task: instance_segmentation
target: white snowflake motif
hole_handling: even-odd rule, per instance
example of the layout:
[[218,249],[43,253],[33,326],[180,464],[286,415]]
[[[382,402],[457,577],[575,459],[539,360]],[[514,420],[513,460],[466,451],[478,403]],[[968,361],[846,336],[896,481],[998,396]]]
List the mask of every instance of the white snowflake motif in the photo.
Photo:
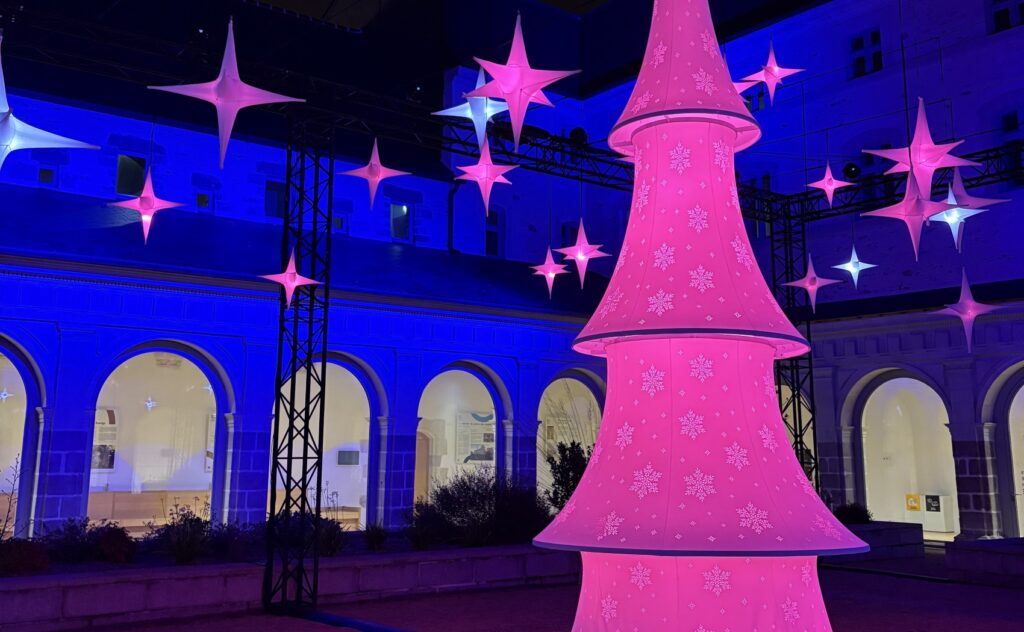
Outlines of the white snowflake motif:
[[773,373],[771,369],[768,369],[762,379],[762,385],[765,398],[771,398],[775,396],[776,392]]
[[831,522],[825,519],[820,515],[815,515],[814,527],[822,532],[825,536],[835,540],[841,540],[841,535],[840,533]]
[[708,496],[718,493],[713,484],[714,480],[714,475],[706,474],[698,467],[692,474],[684,477],[684,481],[686,485],[685,495],[690,496],[694,496],[702,503]]
[[732,588],[729,582],[731,572],[723,570],[717,564],[709,571],[703,571],[704,583],[704,589],[715,594],[716,596],[720,596],[722,592]]
[[696,632],[713,632],[715,631],[702,625],[700,625],[693,631]]
[[662,42],[661,42],[652,50],[653,56],[650,62],[653,68],[656,68],[665,61],[665,54],[669,48]]
[[611,313],[617,310],[619,303],[624,295],[620,288],[616,287],[608,297],[603,301],[598,313],[601,318],[606,318]]
[[576,506],[576,500],[571,498],[558,513],[553,521],[554,526],[560,524],[566,521],[574,511]]
[[724,174],[727,170],[731,161],[731,149],[720,140],[714,140],[713,147],[714,152],[713,161],[716,166],[720,167],[721,170]]
[[641,183],[637,195],[637,210],[640,211],[648,205],[649,201],[650,184],[646,181]]
[[740,207],[740,203],[737,186],[734,184],[730,186],[730,194],[733,206],[735,206],[738,210]]
[[691,408],[685,415],[678,418],[680,425],[680,434],[688,436],[692,439],[696,439],[698,435],[703,434],[705,430],[703,422],[705,416],[695,413]]
[[737,262],[745,267],[749,271],[753,268],[754,262],[748,247],[739,234],[736,234],[734,238],[730,243],[734,250]]
[[717,90],[717,87],[712,76],[702,68],[700,68],[697,73],[692,74],[695,84],[697,90],[705,93],[710,96]]
[[651,576],[651,570],[638,562],[636,565],[630,568],[630,582],[634,585],[638,587],[641,591],[652,583]]
[[627,421],[617,431],[615,445],[621,449],[623,449],[632,443],[632,436],[635,428],[629,425]]
[[674,293],[667,293],[660,288],[655,295],[648,297],[649,306],[647,312],[652,312],[661,317],[665,312],[675,309],[672,301],[674,297]]
[[618,271],[626,262],[628,255],[628,244],[624,244],[622,247],[615,265],[615,271]]
[[801,580],[805,586],[810,586],[813,581],[812,567],[811,563],[805,563],[801,569]]
[[714,38],[709,31],[705,30],[701,35],[702,45],[704,51],[712,58],[716,58],[721,54]]
[[657,370],[653,363],[648,370],[641,373],[642,381],[641,390],[649,395],[653,398],[657,392],[664,390],[664,386],[663,379],[666,372]]
[[690,361],[690,368],[691,366],[690,376],[696,378],[702,383],[714,376],[713,367],[713,361],[707,358],[702,353]]
[[735,509],[740,519],[739,526],[749,528],[756,534],[760,534],[767,529],[772,529],[773,525],[768,520],[768,515],[767,511],[759,509],[748,501],[747,506]]
[[634,470],[634,480],[629,490],[635,493],[640,500],[650,494],[658,493],[658,482],[662,476],[662,473],[654,469],[650,462],[641,470]]
[[774,453],[778,446],[774,431],[770,429],[767,425],[763,425],[758,433],[762,440],[762,446]]
[[675,250],[675,246],[670,246],[666,243],[663,243],[659,248],[654,251],[654,267],[664,271],[671,265],[675,263],[674,254]]
[[638,97],[634,104],[632,108],[632,113],[636,114],[642,110],[647,108],[649,104],[652,97],[653,97],[652,93],[648,90]]
[[705,293],[708,289],[714,289],[715,285],[713,280],[714,276],[713,272],[706,269],[700,264],[697,268],[689,271],[690,279],[689,286],[698,290],[701,294]]
[[705,229],[707,229],[709,225],[707,220],[708,216],[706,209],[705,211],[699,204],[688,210],[689,227],[699,234]]
[[601,600],[601,612],[602,616],[606,622],[610,621],[613,618],[617,617],[617,601],[613,599],[609,594]]
[[685,170],[691,166],[691,162],[690,157],[691,153],[690,149],[685,147],[680,143],[670,150],[670,168],[678,174],[682,174]]
[[601,521],[601,527],[602,531],[597,539],[600,540],[606,537],[618,535],[619,528],[625,519],[619,516],[613,511],[604,517]]
[[726,455],[726,463],[735,467],[738,471],[742,471],[743,468],[750,465],[748,457],[747,458],[748,450],[740,446],[737,442],[733,442],[733,444],[724,448]]
[[784,614],[784,620],[789,623],[792,623],[796,621],[800,618],[798,610],[798,604],[788,597],[786,600],[781,606]]

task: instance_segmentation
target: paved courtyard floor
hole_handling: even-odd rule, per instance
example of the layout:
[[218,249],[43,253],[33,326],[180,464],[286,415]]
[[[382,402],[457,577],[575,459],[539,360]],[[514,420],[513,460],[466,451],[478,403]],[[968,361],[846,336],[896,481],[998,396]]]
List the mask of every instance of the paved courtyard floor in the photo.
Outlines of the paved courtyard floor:
[[[823,569],[821,575],[823,590],[835,632],[1011,632],[1024,630],[1024,591],[930,581],[847,570]],[[571,629],[578,589],[573,586],[518,588],[498,591],[434,595],[345,605],[328,609],[333,613],[398,629],[419,632],[565,632]],[[316,623],[256,615],[192,621],[185,624],[133,626],[135,632],[167,632],[172,629],[193,632],[323,632],[339,628]]]

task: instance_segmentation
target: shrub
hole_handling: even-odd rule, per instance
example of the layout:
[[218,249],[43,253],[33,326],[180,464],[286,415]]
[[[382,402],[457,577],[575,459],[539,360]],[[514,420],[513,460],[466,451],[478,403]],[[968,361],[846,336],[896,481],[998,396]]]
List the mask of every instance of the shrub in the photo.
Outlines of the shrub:
[[86,561],[95,557],[95,552],[89,537],[89,523],[88,518],[68,518],[57,526],[46,529],[41,538],[41,543],[45,548],[50,559],[57,562],[74,563]]
[[368,550],[373,551],[379,551],[383,550],[389,535],[388,531],[380,524],[372,524],[365,527],[363,533],[363,537]]
[[[277,517],[276,537],[285,540],[285,546],[295,546],[299,544],[303,530],[313,529],[314,516],[310,513],[296,513],[281,512]],[[344,548],[346,542],[343,525],[337,520],[331,518],[319,517],[318,548],[321,556],[335,556]]]
[[209,533],[208,548],[211,555],[216,558],[232,561],[247,561],[259,556],[263,534],[263,530],[252,525],[244,525],[233,523],[211,525]]
[[105,522],[90,527],[88,531],[88,540],[93,556],[102,561],[122,564],[130,562],[134,557],[137,545],[136,541],[131,537],[126,529],[115,522]]
[[498,488],[495,506],[495,544],[528,543],[548,525],[552,517],[549,506],[535,488],[508,484]]
[[177,507],[169,513],[169,519],[166,524],[158,526],[150,525],[150,533],[148,537],[157,549],[170,555],[176,564],[188,564],[194,562],[199,556],[205,552],[209,542],[210,524],[208,520],[196,514],[187,506]]
[[412,511],[408,517],[408,525],[405,534],[413,548],[417,550],[429,549],[445,541],[450,534],[450,525],[438,509],[428,502],[420,500],[415,503]]
[[871,522],[873,518],[871,512],[864,506],[858,503],[851,503],[838,506],[834,510],[834,515],[841,523],[846,525],[857,524],[865,524]]
[[9,575],[23,575],[43,572],[50,566],[46,548],[40,541],[15,538],[0,541],[0,576]]
[[546,460],[552,475],[552,484],[550,489],[544,492],[544,498],[555,509],[560,510],[565,506],[581,479],[591,456],[591,449],[584,450],[580,443],[573,441],[567,445],[561,442],[557,445],[557,455],[547,455]]

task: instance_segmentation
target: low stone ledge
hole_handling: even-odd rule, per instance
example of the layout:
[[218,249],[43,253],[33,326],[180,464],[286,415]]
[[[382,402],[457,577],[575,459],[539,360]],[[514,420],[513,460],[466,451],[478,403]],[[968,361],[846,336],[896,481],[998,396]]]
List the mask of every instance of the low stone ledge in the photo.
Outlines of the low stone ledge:
[[915,523],[877,521],[861,524],[844,525],[852,532],[871,547],[868,552],[849,555],[823,556],[822,559],[832,564],[864,560],[874,560],[919,557],[924,555],[923,527],[919,524]]
[[946,544],[945,550],[946,554],[945,559],[951,578],[967,582],[1008,587],[1024,588],[1024,538],[1009,538],[1004,539],[955,541]]
[[[212,564],[182,567],[155,567],[0,579],[0,630],[71,630],[103,625],[116,625],[250,611],[260,607],[263,566],[258,564]],[[323,604],[371,600],[399,595],[472,590],[540,583],[573,583],[579,580],[580,561],[578,553],[543,550],[527,545],[472,549],[370,554],[321,559],[320,598]]]

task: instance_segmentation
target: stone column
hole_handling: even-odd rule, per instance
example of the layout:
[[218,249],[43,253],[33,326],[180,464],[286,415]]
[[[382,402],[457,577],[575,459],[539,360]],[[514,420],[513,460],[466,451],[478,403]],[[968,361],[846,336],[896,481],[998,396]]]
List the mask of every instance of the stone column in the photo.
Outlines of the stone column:
[[994,424],[981,422],[975,403],[977,399],[973,373],[969,365],[946,366],[946,387],[949,398],[949,413],[953,455],[955,466],[960,524],[960,533],[957,539],[974,539],[1001,536],[1001,527],[998,512],[998,500],[997,477],[994,454]]

